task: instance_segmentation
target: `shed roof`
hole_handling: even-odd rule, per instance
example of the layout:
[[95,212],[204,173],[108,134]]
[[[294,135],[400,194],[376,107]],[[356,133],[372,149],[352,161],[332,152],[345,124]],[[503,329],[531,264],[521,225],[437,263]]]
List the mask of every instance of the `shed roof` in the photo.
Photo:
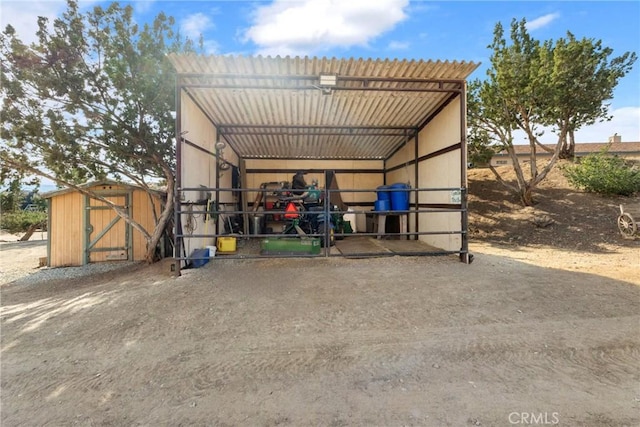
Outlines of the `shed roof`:
[[[78,185],[79,188],[85,189],[89,189],[93,187],[100,186],[116,186],[123,187],[129,190],[134,190],[138,189],[147,191],[144,188],[137,185],[123,182],[118,182],[111,180],[101,180],[97,181],[92,181],[82,184]],[[42,194],[41,197],[46,199],[61,195],[78,191],[76,188],[70,187],[60,189],[48,192]],[[160,196],[161,195],[166,194],[166,192],[161,190],[153,189],[150,191]]]
[[[241,158],[356,159],[386,159],[443,107],[465,90],[465,79],[480,65],[472,62],[374,59],[341,59],[333,58],[200,56],[193,54],[173,54],[169,57],[177,72],[179,86],[196,103]],[[331,88],[320,86],[320,75],[336,75],[337,85]]]

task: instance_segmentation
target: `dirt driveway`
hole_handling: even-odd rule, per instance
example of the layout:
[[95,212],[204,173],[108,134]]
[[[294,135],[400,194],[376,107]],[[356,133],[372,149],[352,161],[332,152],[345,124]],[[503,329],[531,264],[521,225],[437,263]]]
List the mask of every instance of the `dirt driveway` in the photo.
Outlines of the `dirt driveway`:
[[622,280],[595,274],[541,267],[523,254],[508,257],[509,248],[475,247],[475,263],[466,266],[453,257],[425,258],[262,260],[245,261],[217,260],[174,280],[163,273],[163,266],[135,267],[120,274],[85,280],[2,286],[1,387],[1,424],[5,427],[22,425],[267,426],[333,425],[499,426],[537,424],[572,426],[636,426],[640,424],[640,278],[629,269]]

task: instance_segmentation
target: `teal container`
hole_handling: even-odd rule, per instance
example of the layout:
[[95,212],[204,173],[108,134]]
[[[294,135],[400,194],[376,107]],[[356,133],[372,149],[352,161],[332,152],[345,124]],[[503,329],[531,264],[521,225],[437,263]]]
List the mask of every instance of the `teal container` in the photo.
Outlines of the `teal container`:
[[391,204],[391,210],[398,211],[405,211],[409,210],[409,191],[406,191],[411,187],[407,184],[403,183],[397,183],[390,186],[391,190],[390,194]]

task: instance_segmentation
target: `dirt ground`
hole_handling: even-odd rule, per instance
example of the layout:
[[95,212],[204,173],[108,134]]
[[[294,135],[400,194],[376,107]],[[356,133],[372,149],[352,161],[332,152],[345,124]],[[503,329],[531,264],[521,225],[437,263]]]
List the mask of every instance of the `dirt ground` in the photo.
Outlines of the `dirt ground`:
[[[311,425],[506,426],[513,425],[638,426],[640,417],[640,242],[620,239],[615,224],[617,199],[600,198],[570,190],[557,178],[556,193],[542,193],[535,208],[520,209],[479,171],[471,171],[471,265],[462,264],[454,257],[402,257],[367,259],[224,260],[221,256],[199,269],[186,270],[181,278],[170,278],[167,262],[151,266],[138,265],[92,278],[29,284],[6,284],[1,287],[1,426],[61,425],[102,426],[140,425],[291,426]],[[537,219],[546,216],[555,221],[541,228]],[[15,251],[2,249],[3,263]]]
[[[494,180],[490,169],[473,169],[469,171],[469,236],[472,246],[496,254],[546,267],[591,273],[611,278],[637,283],[640,277],[640,238],[625,241],[619,233],[616,220],[620,212],[620,205],[640,207],[640,196],[630,197],[612,196],[608,197],[586,193],[571,188],[561,171],[562,160],[539,186],[539,190],[534,193],[535,206],[523,208],[515,196]],[[505,179],[513,181],[515,177],[510,167],[496,168]]]
[[42,232],[35,233],[29,241],[23,242],[17,240],[22,236],[7,233],[0,229],[0,284],[11,282],[19,278],[34,272],[39,268],[39,258],[47,256],[47,232]]

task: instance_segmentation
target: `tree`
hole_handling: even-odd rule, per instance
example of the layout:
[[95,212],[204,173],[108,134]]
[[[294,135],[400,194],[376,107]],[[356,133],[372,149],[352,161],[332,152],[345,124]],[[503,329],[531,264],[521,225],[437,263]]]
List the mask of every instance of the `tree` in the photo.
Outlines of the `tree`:
[[[577,40],[569,32],[568,39],[541,43],[528,35],[525,19],[512,21],[510,31],[510,45],[505,41],[503,28],[500,23],[496,24],[492,45],[491,66],[484,81],[476,80],[469,84],[468,117],[470,129],[470,141],[477,146],[483,146],[496,151],[505,150],[511,158],[516,176],[515,186],[506,182],[494,167],[490,167],[497,179],[518,196],[524,206],[533,205],[533,191],[554,166],[564,149],[564,155],[570,155],[574,142],[573,133],[584,125],[607,119],[608,106],[602,103],[610,97],[620,78],[628,73],[636,59],[635,53],[626,53],[610,60],[612,49],[602,47],[601,42],[590,39]],[[530,151],[528,162],[529,171],[527,176],[514,150],[513,135],[517,131],[525,132]],[[542,127],[551,127],[558,138],[552,149],[541,143],[539,139],[543,134]],[[537,150],[549,151],[552,155],[548,163],[538,169]]]
[[602,46],[602,41],[584,38],[579,40],[569,31],[566,39],[560,38],[554,43],[547,41],[541,53],[541,78],[550,78],[552,90],[548,91],[547,106],[548,112],[543,119],[543,124],[567,132],[563,136],[560,158],[573,159],[575,152],[575,131],[584,126],[598,122],[611,120],[608,110],[609,105],[605,102],[613,97],[613,91],[619,80],[627,74],[636,60],[636,54],[628,52],[609,60],[614,49]]
[[21,187],[21,179],[16,177],[15,178],[7,180],[7,188],[0,192],[0,214],[5,213],[18,211],[23,201],[24,197]]
[[[28,46],[20,41],[12,27],[8,26],[0,37],[0,61],[2,65],[2,93],[3,105],[0,154],[3,169],[11,169],[52,179],[60,186],[73,188],[105,203],[146,238],[148,263],[155,260],[157,245],[172,216],[175,178],[174,174],[175,96],[175,72],[166,57],[167,52],[194,50],[191,41],[182,39],[172,29],[175,20],[161,13],[149,24],[141,26],[134,22],[132,8],[113,3],[105,9],[98,6],[83,15],[74,0],[69,0],[64,14],[50,25],[46,18],[38,18],[38,41]],[[79,184],[91,180],[101,180],[106,178],[133,183],[148,191],[151,202],[152,185],[162,182],[166,185],[167,199],[156,220],[155,230],[147,230],[129,216],[127,211]]]

